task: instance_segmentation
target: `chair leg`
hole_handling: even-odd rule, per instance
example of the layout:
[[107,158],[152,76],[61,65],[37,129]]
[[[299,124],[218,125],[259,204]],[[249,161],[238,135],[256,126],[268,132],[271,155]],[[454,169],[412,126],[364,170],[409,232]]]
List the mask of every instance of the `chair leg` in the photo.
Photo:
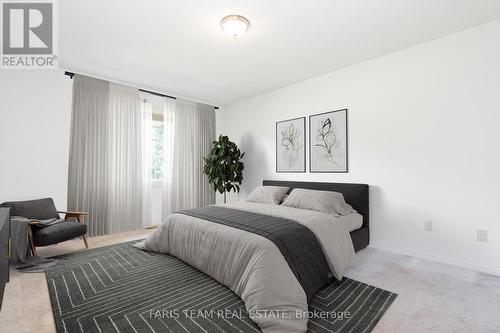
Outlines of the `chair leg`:
[[[86,237],[86,235],[83,235],[82,237],[84,242],[87,249],[89,248],[88,243]],[[80,215],[76,216],[76,219],[78,223],[82,223],[81,219],[80,221],[80,216],[78,216]]]
[[35,246],[32,232],[31,227],[28,227],[28,241],[30,249],[31,252],[33,256],[36,256],[36,248]]
[[83,235],[82,237],[85,244],[85,247],[88,249],[89,248],[86,236],[87,235]]

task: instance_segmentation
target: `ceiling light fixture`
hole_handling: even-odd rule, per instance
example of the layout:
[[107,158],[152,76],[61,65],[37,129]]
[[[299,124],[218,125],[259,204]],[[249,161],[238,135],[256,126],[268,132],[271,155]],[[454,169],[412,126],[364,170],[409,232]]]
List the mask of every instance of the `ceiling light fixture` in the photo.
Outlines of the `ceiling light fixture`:
[[240,38],[248,29],[251,23],[245,17],[238,15],[228,15],[222,19],[220,23],[221,27],[225,33],[235,38]]

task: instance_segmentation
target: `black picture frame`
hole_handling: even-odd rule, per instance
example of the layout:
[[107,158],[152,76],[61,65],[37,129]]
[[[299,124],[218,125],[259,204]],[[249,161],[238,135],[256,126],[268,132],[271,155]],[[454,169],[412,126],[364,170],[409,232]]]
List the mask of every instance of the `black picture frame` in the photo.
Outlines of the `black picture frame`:
[[[348,137],[349,139],[348,132],[348,108],[330,111],[329,111],[312,115],[309,116],[309,173],[349,173],[349,150]],[[339,170],[317,170],[313,169],[313,159],[314,149],[313,145],[315,141],[312,136],[313,136],[313,132],[312,125],[314,116],[315,117],[323,116],[329,114],[334,114],[338,112],[345,112],[345,144],[344,148],[345,154],[345,169]]]
[[[276,122],[275,127],[275,140],[276,138],[275,147],[276,169],[276,173],[306,173],[306,161],[307,157],[306,150],[306,117],[298,117],[280,121]],[[279,150],[278,143],[280,142],[278,139],[278,132],[279,124],[293,121],[297,121],[302,119],[303,124],[302,128],[303,132],[302,134],[303,140],[302,144],[303,146],[303,166],[302,170],[280,170],[278,165],[279,155]]]

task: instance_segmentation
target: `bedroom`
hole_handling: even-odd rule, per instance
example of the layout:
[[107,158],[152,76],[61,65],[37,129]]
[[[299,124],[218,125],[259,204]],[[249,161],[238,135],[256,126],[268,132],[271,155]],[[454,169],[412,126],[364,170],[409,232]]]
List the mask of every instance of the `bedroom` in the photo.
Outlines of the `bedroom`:
[[2,1],[2,60],[0,70],[0,204],[0,295],[0,332],[258,332],[496,332],[500,326],[500,229],[494,207],[498,206],[500,120],[498,92],[500,85],[500,2],[494,0],[266,1],[93,1],[74,0],[30,2]]

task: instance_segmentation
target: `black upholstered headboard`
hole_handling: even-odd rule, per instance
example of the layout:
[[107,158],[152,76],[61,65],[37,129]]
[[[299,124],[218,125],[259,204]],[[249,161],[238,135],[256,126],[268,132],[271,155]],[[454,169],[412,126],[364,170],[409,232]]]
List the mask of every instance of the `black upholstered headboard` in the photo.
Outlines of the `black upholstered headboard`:
[[369,227],[369,186],[365,184],[335,183],[305,182],[293,181],[266,180],[262,181],[264,186],[284,186],[291,187],[287,194],[290,193],[293,188],[300,188],[316,190],[331,191],[342,193],[344,195],[345,201],[358,211],[363,217],[363,227]]

